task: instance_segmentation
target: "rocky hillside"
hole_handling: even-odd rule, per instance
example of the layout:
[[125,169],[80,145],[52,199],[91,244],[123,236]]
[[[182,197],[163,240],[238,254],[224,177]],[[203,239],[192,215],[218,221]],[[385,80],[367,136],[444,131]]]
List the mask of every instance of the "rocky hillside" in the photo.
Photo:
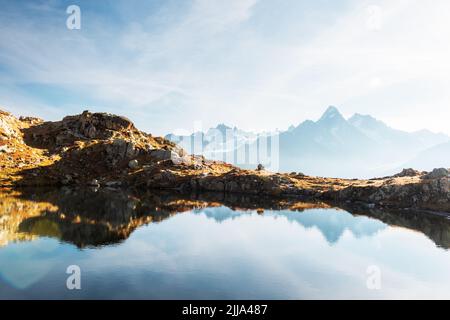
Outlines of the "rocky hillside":
[[215,163],[207,161],[201,157],[191,157],[186,155],[185,151],[166,139],[142,132],[136,129],[131,121],[123,117],[102,113],[91,113],[86,111],[79,115],[68,116],[58,122],[45,122],[39,119],[31,118],[16,118],[5,112],[0,113],[0,166],[2,170],[0,176],[0,184],[4,186],[33,185],[101,185],[117,186],[121,184],[126,184],[137,171],[153,172],[159,168],[175,166],[186,170],[190,169],[199,170],[219,170],[230,166],[220,165],[214,168]]
[[259,194],[281,197],[295,197],[303,199],[315,199],[338,202],[364,202],[370,207],[385,206],[400,208],[411,208],[450,212],[450,185],[449,170],[442,168],[429,173],[408,169],[395,176],[366,180],[358,180],[312,177],[297,173],[285,174],[273,173],[263,170],[243,170],[226,163],[208,160],[201,156],[188,155],[184,150],[168,140],[139,131],[129,119],[105,113],[93,113],[86,111],[79,115],[68,116],[58,122],[47,122],[34,118],[16,118],[8,113],[0,111],[0,187],[37,186],[86,185],[98,188],[109,188],[128,187],[140,189],[174,189],[186,192],[213,191],[230,193]]

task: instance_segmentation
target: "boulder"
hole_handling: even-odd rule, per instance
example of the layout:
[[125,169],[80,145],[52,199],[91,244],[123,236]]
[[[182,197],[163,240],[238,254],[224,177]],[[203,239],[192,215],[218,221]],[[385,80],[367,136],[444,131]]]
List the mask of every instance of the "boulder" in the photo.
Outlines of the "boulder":
[[138,155],[139,151],[136,147],[133,142],[127,142],[126,140],[122,139],[115,139],[106,149],[106,151],[108,159],[128,159],[134,157]]
[[139,162],[136,160],[131,160],[130,162],[129,160],[128,167],[131,169],[137,169],[139,166]]
[[394,175],[394,177],[411,177],[416,176],[420,174],[420,172],[411,168],[405,168],[407,169],[403,169],[400,173]]
[[150,152],[150,156],[156,160],[158,161],[169,160],[172,158],[173,151],[164,149],[158,149],[154,150],[151,150]]
[[437,168],[427,174],[422,178],[427,179],[439,179],[443,178],[448,177],[450,173],[448,169],[444,168]]
[[92,139],[96,137],[97,130],[96,130],[95,126],[91,125],[84,129],[83,134],[87,137]]
[[172,153],[171,159],[170,159],[174,165],[187,165],[191,163],[192,162],[190,157],[188,156],[181,156]]
[[68,133],[74,134],[76,136],[80,135],[90,139],[102,139],[112,137],[114,131],[119,131],[121,132],[135,129],[133,123],[127,118],[106,113],[92,113],[88,111],[84,111],[81,115],[69,116],[62,119],[62,126],[66,129]]

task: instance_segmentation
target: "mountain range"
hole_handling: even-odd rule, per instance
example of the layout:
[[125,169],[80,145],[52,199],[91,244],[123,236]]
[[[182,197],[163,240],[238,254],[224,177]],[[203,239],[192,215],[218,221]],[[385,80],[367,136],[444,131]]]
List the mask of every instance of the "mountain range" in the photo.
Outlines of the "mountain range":
[[[284,172],[296,171],[310,175],[352,178],[365,178],[392,174],[404,167],[412,167],[422,170],[430,170],[436,167],[450,167],[450,137],[441,133],[434,133],[428,130],[422,130],[414,132],[407,132],[395,129],[369,115],[356,114],[346,120],[335,106],[330,106],[317,121],[306,120],[297,126],[291,126],[288,130],[279,132],[255,133],[229,127],[222,124],[205,132],[196,132],[189,136],[178,136],[171,133],[165,137],[178,144],[190,153],[201,154],[213,159],[226,161],[245,168],[254,168],[259,162],[271,169]],[[270,150],[267,155],[266,149]]]

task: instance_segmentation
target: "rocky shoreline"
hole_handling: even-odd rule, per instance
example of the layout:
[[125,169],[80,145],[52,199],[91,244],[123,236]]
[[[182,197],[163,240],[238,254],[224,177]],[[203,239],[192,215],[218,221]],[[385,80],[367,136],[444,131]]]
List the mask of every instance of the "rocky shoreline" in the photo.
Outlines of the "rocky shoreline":
[[409,208],[450,213],[450,179],[449,170],[445,168],[436,169],[431,172],[421,172],[411,169],[406,169],[394,176],[364,180],[313,177],[298,173],[285,174],[268,172],[261,168],[257,170],[244,170],[223,162],[211,161],[201,156],[188,155],[184,150],[168,140],[138,130],[131,121],[123,117],[104,113],[93,113],[86,111],[79,115],[65,117],[62,121],[48,122],[30,117],[15,118],[12,114],[0,110],[0,187],[13,188],[28,186],[90,186],[96,188],[119,188],[124,187],[144,190],[151,189],[175,190],[188,193],[212,191],[224,193],[263,195],[279,198],[292,197],[300,200],[327,201],[346,203],[364,203],[367,208],[384,207],[400,209]]

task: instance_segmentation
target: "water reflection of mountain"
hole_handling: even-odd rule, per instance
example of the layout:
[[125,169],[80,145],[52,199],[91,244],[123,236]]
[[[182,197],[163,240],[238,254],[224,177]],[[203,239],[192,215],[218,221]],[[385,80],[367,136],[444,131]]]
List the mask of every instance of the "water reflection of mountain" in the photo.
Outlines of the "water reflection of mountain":
[[307,228],[318,228],[329,243],[335,243],[339,240],[346,230],[350,231],[356,238],[369,237],[386,228],[388,225],[379,220],[373,219],[363,216],[355,216],[345,211],[340,210],[338,211],[326,209],[314,209],[298,214],[291,212],[283,211],[279,214],[286,216],[289,221],[297,222]]
[[[367,236],[370,237],[389,226],[379,220],[370,218],[363,216],[355,216],[343,210],[338,210],[334,209],[310,209],[303,212],[298,212],[289,210],[273,211],[265,213],[265,216],[271,216],[275,218],[283,217],[292,222],[297,223],[306,228],[317,228],[331,245],[339,240],[346,230],[350,231],[356,238]],[[202,214],[220,223],[227,220],[237,218],[247,213],[244,212],[234,211],[226,207],[219,207],[221,208],[207,209],[196,211],[197,214]]]
[[203,210],[195,210],[194,213],[196,214],[203,215],[219,223],[221,223],[227,220],[232,220],[236,218],[240,217],[244,214],[242,212],[233,210],[227,207],[221,206],[223,207],[211,208],[206,208]]
[[89,246],[93,247],[117,243],[127,238],[138,226],[162,221],[176,214],[189,211],[206,216],[220,222],[237,218],[245,214],[256,211],[260,214],[277,218],[283,217],[306,228],[317,228],[322,233],[329,243],[336,243],[347,229],[356,237],[372,236],[389,225],[396,225],[422,232],[441,247],[450,248],[450,220],[437,216],[411,212],[394,212],[356,208],[347,208],[337,211],[330,204],[301,202],[291,199],[280,199],[212,193],[185,195],[170,193],[141,193],[104,189],[73,189],[63,188],[56,190],[33,190],[29,189],[10,191],[0,191],[0,246],[16,241],[30,241],[37,237],[51,237],[74,244],[81,248]]

